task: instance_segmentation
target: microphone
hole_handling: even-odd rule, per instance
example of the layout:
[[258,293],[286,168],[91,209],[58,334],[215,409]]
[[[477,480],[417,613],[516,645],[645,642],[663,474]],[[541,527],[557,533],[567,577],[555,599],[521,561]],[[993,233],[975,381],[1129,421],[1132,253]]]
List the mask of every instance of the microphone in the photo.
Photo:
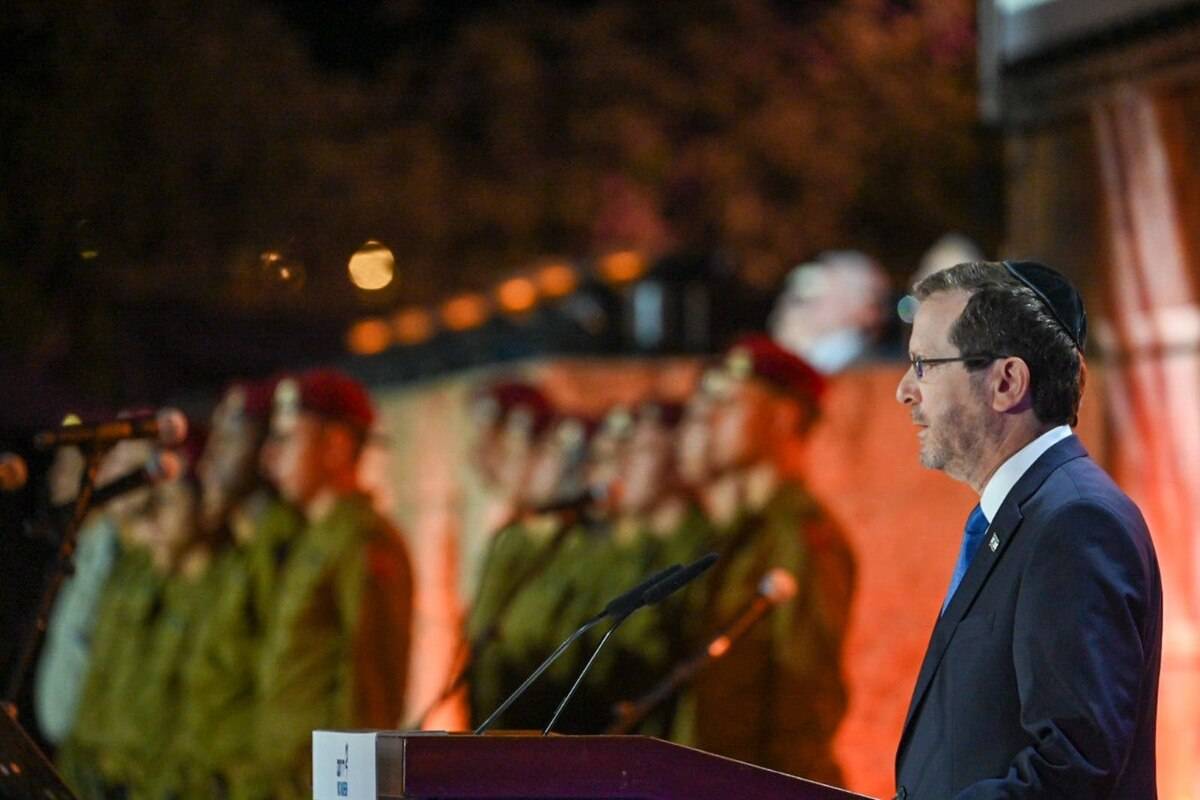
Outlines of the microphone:
[[756,595],[734,620],[707,645],[706,652],[714,660],[724,655],[736,641],[742,637],[749,629],[771,609],[793,598],[797,592],[797,583],[795,577],[787,570],[781,567],[776,567],[767,572],[760,581]]
[[609,617],[622,619],[646,604],[645,595],[649,589],[665,579],[678,573],[683,568],[679,563],[667,567],[655,573],[631,589],[609,602],[597,618],[605,618]]
[[610,735],[628,734],[652,711],[709,664],[725,655],[737,641],[772,609],[795,597],[797,590],[797,580],[787,569],[776,567],[767,572],[760,581],[755,597],[741,610],[737,616],[693,656],[676,666],[667,677],[637,700],[619,703],[614,709],[617,719],[605,732]]
[[519,687],[506,698],[496,710],[475,729],[475,735],[480,735],[531,686],[567,648],[592,628],[611,616],[623,613],[618,619],[617,625],[630,613],[643,605],[643,599],[648,588],[678,573],[682,568],[678,565],[673,565],[655,573],[637,585],[608,603],[604,610],[584,623],[562,642],[534,671]]
[[2,452],[0,456],[0,491],[7,492],[15,492],[21,490],[28,481],[28,467],[25,461],[21,456],[11,452]]
[[718,559],[716,552],[711,552],[686,567],[672,574],[668,575],[647,590],[644,596],[644,605],[653,605],[661,601],[690,582],[709,569]]
[[622,601],[621,609],[630,608],[624,614],[620,615],[599,642],[572,685],[542,732],[543,737],[548,734],[575,693],[603,647],[629,614],[645,605],[652,605],[664,599],[693,580],[712,566],[718,558],[717,553],[709,553],[686,567],[670,567],[661,571],[657,580],[652,583],[648,580],[642,584],[651,584],[636,601],[626,600],[624,595],[609,605]]
[[104,445],[127,439],[155,438],[163,447],[171,447],[181,444],[186,437],[188,425],[186,417],[179,409],[165,408],[158,411],[154,416],[110,421],[93,425],[71,425],[37,433],[33,437],[33,444],[36,449],[43,450],[72,445]]
[[[142,467],[126,474],[94,490],[91,499],[91,506],[99,506],[119,496],[133,491],[142,487],[175,480],[182,474],[183,467],[179,456],[169,450],[153,454]],[[54,507],[53,511],[60,514],[69,513],[74,509],[74,500]]]

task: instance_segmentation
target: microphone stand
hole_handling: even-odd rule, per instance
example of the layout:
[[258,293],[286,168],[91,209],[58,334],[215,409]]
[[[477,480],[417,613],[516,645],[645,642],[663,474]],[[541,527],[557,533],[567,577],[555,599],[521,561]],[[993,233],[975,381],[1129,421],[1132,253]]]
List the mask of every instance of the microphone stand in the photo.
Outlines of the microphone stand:
[[602,621],[604,617],[600,616],[585,623],[559,645],[517,689],[486,719],[475,729],[474,734],[479,735],[485,732],[497,718],[519,698],[537,678],[541,676],[549,667],[566,649],[583,635]]
[[774,601],[760,591],[729,624],[701,649],[685,660],[677,664],[666,677],[636,700],[617,703],[613,710],[617,718],[604,732],[609,735],[628,734],[659,705],[670,697],[682,686],[689,682],[703,669],[724,656],[752,628],[770,612],[783,598]]
[[486,731],[499,715],[524,693],[533,682],[572,644],[591,629],[607,618],[614,618],[618,620],[613,629],[631,613],[646,604],[645,598],[651,591],[684,571],[679,565],[672,565],[655,573],[609,602],[603,610],[581,626],[557,647],[519,687],[482,723],[473,732],[478,735]]
[[614,614],[616,621],[597,646],[576,680],[556,710],[543,732],[543,736],[547,735],[576,691],[601,650],[620,624],[633,612],[645,606],[655,605],[693,580],[709,568],[718,558],[717,554],[710,553],[684,568],[673,567],[658,573],[633,591],[637,594],[638,602],[621,605],[618,612]]
[[46,581],[36,614],[34,627],[26,634],[0,705],[12,719],[17,720],[19,698],[26,677],[46,632],[48,619],[65,578],[74,572],[73,558],[80,528],[89,510],[101,459],[109,446],[97,443],[86,450],[86,460],[80,479],[79,491],[74,502],[73,512],[62,533],[52,570]]
[[605,735],[619,735],[628,734],[640,723],[661,703],[670,697],[683,685],[692,679],[702,668],[715,659],[706,648],[683,662],[677,664],[667,676],[649,691],[634,701],[622,701],[613,708],[618,718],[605,731]]
[[628,614],[618,619],[603,636],[567,693],[559,704],[550,720],[542,732],[543,737],[548,735],[570,700],[574,695],[602,649],[609,639],[628,616]]

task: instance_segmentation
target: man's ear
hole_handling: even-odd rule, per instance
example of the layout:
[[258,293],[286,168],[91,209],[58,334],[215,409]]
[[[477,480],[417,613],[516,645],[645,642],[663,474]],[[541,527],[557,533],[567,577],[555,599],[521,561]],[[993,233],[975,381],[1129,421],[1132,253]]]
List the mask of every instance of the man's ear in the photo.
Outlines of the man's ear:
[[802,404],[789,398],[773,397],[772,401],[774,406],[772,434],[777,441],[784,441],[795,437],[801,430],[806,420],[807,412]]
[[1019,413],[1032,408],[1032,390],[1030,370],[1026,362],[1018,357],[1008,357],[993,363],[990,378],[991,399],[993,410],[1002,413]]

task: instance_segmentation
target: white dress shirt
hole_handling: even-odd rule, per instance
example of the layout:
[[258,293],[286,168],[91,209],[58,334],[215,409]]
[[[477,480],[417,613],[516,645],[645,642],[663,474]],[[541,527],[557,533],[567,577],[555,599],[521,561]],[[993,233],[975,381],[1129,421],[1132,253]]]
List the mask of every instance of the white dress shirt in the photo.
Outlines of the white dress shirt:
[[1060,425],[1042,434],[1006,460],[996,471],[985,486],[980,499],[980,508],[990,524],[1003,502],[1013,487],[1029,468],[1049,449],[1055,444],[1073,435],[1071,428],[1067,425]]

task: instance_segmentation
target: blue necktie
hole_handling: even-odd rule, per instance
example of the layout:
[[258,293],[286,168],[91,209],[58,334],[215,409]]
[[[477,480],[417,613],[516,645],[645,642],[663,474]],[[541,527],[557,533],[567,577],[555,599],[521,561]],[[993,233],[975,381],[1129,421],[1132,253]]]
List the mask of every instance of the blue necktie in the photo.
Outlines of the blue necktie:
[[989,524],[979,505],[976,505],[969,514],[965,527],[961,550],[952,577],[949,589],[943,604],[942,611],[948,606],[970,565],[972,559],[978,550]]

